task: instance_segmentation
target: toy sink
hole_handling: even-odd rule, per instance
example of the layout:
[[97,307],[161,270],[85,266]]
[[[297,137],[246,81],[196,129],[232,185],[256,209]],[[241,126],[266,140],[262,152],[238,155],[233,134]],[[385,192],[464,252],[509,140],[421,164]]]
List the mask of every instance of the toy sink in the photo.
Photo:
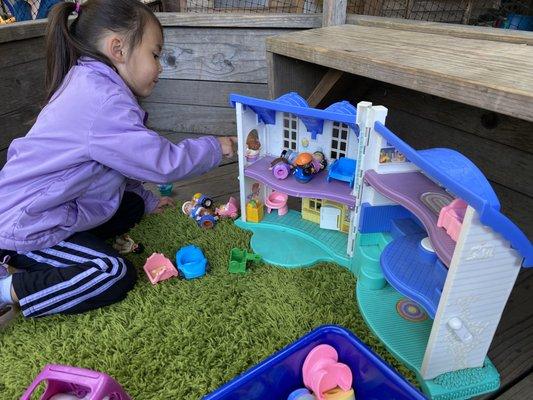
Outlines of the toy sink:
[[193,245],[189,245],[181,248],[176,254],[176,263],[178,267],[179,274],[186,279],[194,279],[205,275],[207,266],[207,260],[199,247]]
[[261,261],[261,256],[253,253],[249,253],[245,250],[237,248],[232,248],[230,255],[229,268],[229,272],[234,273],[242,273],[246,272],[246,265],[247,261],[253,261],[257,262]]

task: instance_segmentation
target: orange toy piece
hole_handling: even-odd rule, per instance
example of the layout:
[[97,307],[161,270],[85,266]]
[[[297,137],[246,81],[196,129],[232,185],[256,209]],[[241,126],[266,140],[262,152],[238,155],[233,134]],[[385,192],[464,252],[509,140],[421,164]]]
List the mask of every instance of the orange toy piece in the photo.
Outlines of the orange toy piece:
[[313,157],[311,153],[303,152],[301,153],[299,153],[294,162],[295,165],[300,166],[305,166],[309,164],[313,161]]

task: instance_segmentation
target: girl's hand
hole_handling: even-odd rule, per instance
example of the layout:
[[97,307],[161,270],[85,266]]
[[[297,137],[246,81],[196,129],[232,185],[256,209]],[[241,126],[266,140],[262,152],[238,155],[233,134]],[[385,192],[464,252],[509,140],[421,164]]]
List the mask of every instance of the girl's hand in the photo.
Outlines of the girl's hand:
[[222,153],[224,157],[231,158],[234,156],[234,147],[237,146],[237,137],[235,136],[225,136],[223,137],[217,137],[222,149]]
[[175,204],[174,200],[170,197],[165,196],[160,198],[157,206],[153,212],[157,214],[162,212],[167,208],[173,206],[174,208]]

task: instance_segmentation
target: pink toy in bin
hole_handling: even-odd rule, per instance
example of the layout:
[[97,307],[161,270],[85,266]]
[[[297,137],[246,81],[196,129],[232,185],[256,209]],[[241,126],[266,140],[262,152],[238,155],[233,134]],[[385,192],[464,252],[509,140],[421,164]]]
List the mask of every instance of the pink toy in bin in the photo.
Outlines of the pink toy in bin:
[[323,344],[316,347],[310,351],[305,360],[303,366],[303,379],[305,386],[311,390],[318,400],[322,400],[326,399],[326,392],[339,388],[343,391],[350,391],[352,388],[352,373],[349,367],[345,364],[338,362],[338,353],[332,346]]
[[265,204],[267,207],[267,212],[270,213],[272,209],[278,209],[278,215],[285,215],[288,211],[287,203],[288,195],[284,193],[274,191],[266,198]]
[[449,236],[456,242],[458,240],[467,206],[467,203],[461,199],[457,198],[452,201],[449,205],[445,206],[440,210],[439,217],[437,222],[437,226],[444,228]]
[[179,275],[177,270],[170,260],[160,253],[153,253],[146,261],[144,266],[144,270],[147,275],[150,282],[154,285],[159,282]]
[[33,392],[41,382],[46,381],[47,383],[46,390],[39,400],[66,399],[69,395],[76,396],[71,398],[91,400],[132,400],[129,396],[115,380],[106,374],[86,369],[60,365],[47,365],[36,378],[24,393],[20,400],[30,400]]

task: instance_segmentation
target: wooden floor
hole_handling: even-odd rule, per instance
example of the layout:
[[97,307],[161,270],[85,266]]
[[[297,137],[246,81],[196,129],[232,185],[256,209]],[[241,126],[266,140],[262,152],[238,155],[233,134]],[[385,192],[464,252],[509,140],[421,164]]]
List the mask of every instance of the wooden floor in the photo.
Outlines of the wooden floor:
[[[489,400],[533,399],[533,270],[523,270],[519,275],[489,351],[489,356],[501,375],[501,388],[498,392],[478,398],[480,399]],[[238,168],[237,159],[224,160],[220,166],[207,174],[203,176],[180,182],[175,183],[172,197],[179,201],[188,200],[194,193],[199,192],[208,194],[217,202],[225,202],[230,195],[238,196]],[[194,137],[196,135],[168,134],[175,141],[185,137]],[[154,185],[150,185],[152,190],[157,191]]]

